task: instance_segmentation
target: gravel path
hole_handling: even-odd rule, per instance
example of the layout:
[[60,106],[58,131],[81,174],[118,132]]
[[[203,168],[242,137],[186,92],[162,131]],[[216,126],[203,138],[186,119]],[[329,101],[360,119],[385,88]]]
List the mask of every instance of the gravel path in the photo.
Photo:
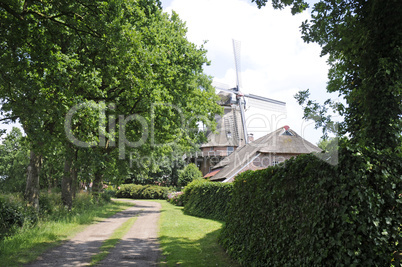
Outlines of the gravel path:
[[44,266],[88,266],[90,261],[91,257],[99,252],[99,248],[104,240],[108,239],[115,230],[131,217],[138,216],[133,226],[128,232],[104,260],[100,262],[99,266],[157,266],[160,253],[158,241],[158,222],[160,213],[161,205],[155,202],[143,201],[125,200],[136,204],[135,206],[118,213],[113,216],[98,223],[89,226],[83,231],[78,234],[58,247],[54,248],[40,256],[36,261],[25,266],[35,267]]

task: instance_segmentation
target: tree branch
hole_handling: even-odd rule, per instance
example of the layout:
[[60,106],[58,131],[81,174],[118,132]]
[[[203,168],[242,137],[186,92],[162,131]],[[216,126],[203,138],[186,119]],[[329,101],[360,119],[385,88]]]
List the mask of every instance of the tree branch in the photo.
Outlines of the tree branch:
[[11,116],[13,117],[1,118],[0,121],[5,121],[9,120],[14,121],[17,119],[19,119],[19,116]]
[[[82,32],[90,35],[94,37],[101,38],[101,37],[97,32],[92,30],[88,27],[87,28],[91,31],[87,31],[80,29],[77,28],[72,25],[66,23],[62,21],[57,20],[56,18],[63,16],[68,16],[68,14],[66,13],[61,13],[57,15],[53,16],[49,16],[45,14],[35,11],[31,11],[33,10],[25,12],[25,14],[33,14],[38,16],[41,18],[50,20],[54,22],[62,25],[68,28],[70,28],[78,32]],[[83,17],[81,15],[75,14],[81,18]]]
[[10,14],[20,20],[24,20],[24,17],[20,14],[11,8],[6,4],[2,2],[0,2],[0,8],[2,8],[8,12]]

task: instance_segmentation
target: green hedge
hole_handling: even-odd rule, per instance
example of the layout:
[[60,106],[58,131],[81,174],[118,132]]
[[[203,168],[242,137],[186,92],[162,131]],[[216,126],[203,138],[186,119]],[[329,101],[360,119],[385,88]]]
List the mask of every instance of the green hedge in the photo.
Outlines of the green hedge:
[[[357,167],[365,168],[364,161],[357,155],[348,154],[349,162],[336,168],[311,155],[302,156],[286,161],[285,165],[273,167],[258,171],[247,171],[238,176],[235,181],[227,221],[220,235],[220,242],[232,257],[247,266],[390,266],[393,252],[397,250],[397,240],[401,244],[399,228],[401,221],[401,200],[396,191],[393,199],[382,195],[378,188],[362,175],[363,171]],[[390,188],[395,187],[389,179]],[[346,171],[351,169],[357,172]]]
[[116,192],[116,197],[121,198],[144,199],[166,199],[169,191],[169,187],[163,187],[151,185],[147,185],[143,186],[144,185],[126,184],[122,184]]
[[221,220],[225,220],[226,218],[229,203],[231,199],[231,195],[233,184],[211,182],[203,180],[196,180],[191,183],[186,187],[184,188],[183,193],[184,211],[186,214],[212,219]]

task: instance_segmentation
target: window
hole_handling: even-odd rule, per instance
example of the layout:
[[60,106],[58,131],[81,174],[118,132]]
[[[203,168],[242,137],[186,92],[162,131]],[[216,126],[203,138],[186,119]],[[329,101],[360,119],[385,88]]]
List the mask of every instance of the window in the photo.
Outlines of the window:
[[282,135],[293,136],[293,134],[287,130],[283,133],[282,134]]
[[227,153],[229,156],[232,152],[233,154],[234,148],[233,146],[229,146],[228,148],[227,146]]

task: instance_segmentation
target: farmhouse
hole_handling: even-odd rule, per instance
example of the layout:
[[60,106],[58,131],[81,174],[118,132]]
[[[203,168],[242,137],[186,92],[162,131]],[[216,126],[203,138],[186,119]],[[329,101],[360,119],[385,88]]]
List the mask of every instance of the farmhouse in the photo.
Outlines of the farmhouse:
[[269,166],[273,166],[293,157],[302,154],[314,153],[321,152],[321,149],[306,140],[300,136],[288,126],[284,126],[269,134],[247,144],[241,146],[214,166],[212,167],[210,172],[203,177],[212,181],[227,182],[232,182],[237,175],[247,170],[255,170],[267,168]]

